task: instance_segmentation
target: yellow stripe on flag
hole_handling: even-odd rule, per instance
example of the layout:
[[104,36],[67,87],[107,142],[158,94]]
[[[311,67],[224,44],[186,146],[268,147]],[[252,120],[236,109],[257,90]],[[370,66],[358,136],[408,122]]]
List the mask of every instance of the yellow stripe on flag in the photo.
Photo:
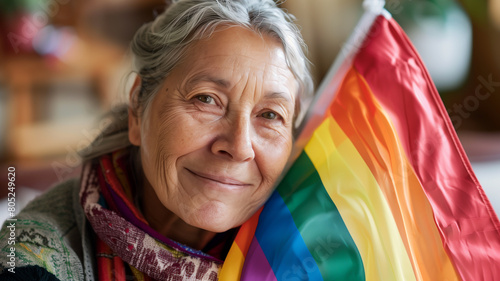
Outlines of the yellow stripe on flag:
[[363,261],[365,272],[366,280],[382,280],[387,281],[416,280],[409,258],[388,204],[373,175],[361,156],[333,118],[329,115],[322,124],[317,128],[305,150],[316,169],[329,195],[337,207],[357,247]]
[[227,256],[224,263],[219,276],[219,281],[231,281],[240,280],[240,275],[242,271],[245,259],[241,250],[236,243],[233,243]]

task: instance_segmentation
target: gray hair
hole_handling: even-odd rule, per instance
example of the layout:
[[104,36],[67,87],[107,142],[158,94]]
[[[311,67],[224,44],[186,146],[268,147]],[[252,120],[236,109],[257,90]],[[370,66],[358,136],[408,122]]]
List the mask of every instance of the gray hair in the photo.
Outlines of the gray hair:
[[[258,33],[274,37],[282,43],[287,64],[299,85],[295,117],[300,113],[300,103],[311,96],[313,91],[313,84],[310,72],[310,63],[304,53],[305,46],[299,30],[293,22],[295,18],[278,7],[274,1],[270,0],[172,0],[172,4],[152,22],[143,25],[136,33],[129,47],[133,57],[134,72],[138,74],[141,80],[141,85],[139,90],[131,95],[133,100],[131,107],[133,114],[141,115],[154,98],[164,80],[183,57],[188,48],[194,41],[209,37],[219,26],[240,26],[248,28]],[[96,141],[101,142],[89,147],[84,157],[88,159],[103,154],[130,144],[126,135],[127,128],[126,107],[114,108],[115,114],[111,114],[111,124]]]
[[146,109],[161,86],[161,83],[183,57],[188,47],[193,42],[210,36],[216,28],[223,25],[227,26],[236,25],[251,29],[261,34],[269,35],[281,41],[285,54],[286,62],[294,75],[299,85],[298,100],[311,95],[313,87],[312,80],[309,69],[309,63],[302,49],[305,45],[298,29],[293,22],[294,18],[276,6],[272,0],[183,0],[173,1],[172,5],[152,22],[144,25],[137,31],[131,45],[131,50],[134,56],[134,64],[135,70],[141,79],[141,87],[136,100],[134,111],[140,108]]

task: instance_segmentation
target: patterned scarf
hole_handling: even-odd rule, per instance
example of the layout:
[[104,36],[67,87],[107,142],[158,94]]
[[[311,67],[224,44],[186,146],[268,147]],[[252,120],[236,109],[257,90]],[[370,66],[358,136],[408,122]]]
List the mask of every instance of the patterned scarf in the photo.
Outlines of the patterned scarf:
[[[138,209],[134,205],[134,190],[127,176],[128,172],[129,149],[121,149],[110,154],[102,156],[85,164],[83,168],[82,183],[80,194],[80,200],[87,217],[96,235],[96,248],[98,272],[98,280],[129,280],[132,275],[137,280],[170,280],[174,281],[189,280],[202,280],[217,281],[222,261],[202,252],[178,243],[163,236],[150,227]],[[220,243],[216,243],[215,248],[220,249]]]

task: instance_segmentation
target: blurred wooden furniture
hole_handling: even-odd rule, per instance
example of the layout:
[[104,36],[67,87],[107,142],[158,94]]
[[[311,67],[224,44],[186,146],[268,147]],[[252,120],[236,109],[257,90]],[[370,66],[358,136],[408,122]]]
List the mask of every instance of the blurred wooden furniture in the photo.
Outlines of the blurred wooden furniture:
[[[154,0],[140,1],[136,0],[120,1],[105,0],[101,1],[91,1],[71,0],[64,4],[52,3],[40,12],[49,17],[46,26],[36,26],[43,31],[45,27],[55,30],[68,27],[70,38],[62,43],[54,42],[51,36],[45,44],[68,44],[55,47],[65,51],[57,55],[40,55],[33,51],[14,50],[6,53],[0,51],[0,80],[4,82],[9,110],[6,146],[5,150],[8,161],[33,161],[67,155],[69,150],[83,147],[82,139],[89,144],[88,135],[92,135],[100,114],[112,107],[122,87],[123,78],[129,69],[124,56],[129,41],[138,27],[154,18],[155,10],[164,9],[164,1]],[[20,36],[24,36],[21,30],[10,31]],[[9,41],[1,45],[9,47]],[[35,20],[28,16],[27,21]]]

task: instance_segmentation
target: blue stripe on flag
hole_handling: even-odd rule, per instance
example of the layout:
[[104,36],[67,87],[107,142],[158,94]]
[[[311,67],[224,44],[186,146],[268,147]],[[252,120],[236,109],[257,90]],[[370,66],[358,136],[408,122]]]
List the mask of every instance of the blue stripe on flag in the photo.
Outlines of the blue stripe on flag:
[[285,280],[313,280],[317,281],[324,280],[315,261],[304,242],[301,235],[296,227],[290,212],[278,192],[276,190],[266,204],[260,216],[258,226],[255,235],[278,281]]

